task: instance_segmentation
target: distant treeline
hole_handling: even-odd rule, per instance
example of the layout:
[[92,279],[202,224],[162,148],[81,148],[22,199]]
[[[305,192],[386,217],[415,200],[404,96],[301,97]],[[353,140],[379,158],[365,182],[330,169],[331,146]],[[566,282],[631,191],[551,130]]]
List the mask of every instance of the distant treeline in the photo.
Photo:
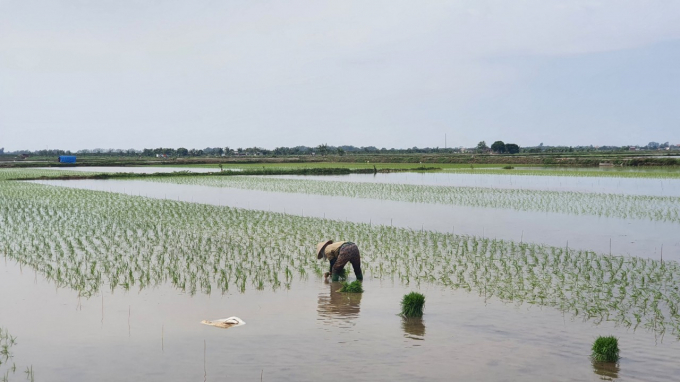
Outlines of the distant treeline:
[[0,147],[0,155],[20,155],[43,156],[71,155],[116,156],[155,157],[196,157],[271,156],[337,155],[341,156],[357,154],[441,154],[472,153],[485,153],[491,151],[510,154],[521,153],[529,154],[536,153],[577,153],[600,152],[625,152],[633,150],[680,150],[680,146],[671,145],[667,142],[663,144],[652,142],[645,146],[544,146],[541,142],[538,146],[528,147],[520,147],[515,144],[505,144],[501,141],[497,141],[489,148],[483,140],[476,147],[470,148],[457,147],[453,148],[428,147],[422,148],[415,147],[409,148],[378,148],[374,146],[364,146],[358,147],[350,145],[338,146],[331,146],[324,144],[313,147],[304,146],[286,147],[278,147],[272,150],[258,147],[243,148],[217,147],[207,147],[202,149],[172,148],[146,148],[142,150],[130,149],[87,149],[75,151],[57,149],[45,150],[28,150],[6,151]]

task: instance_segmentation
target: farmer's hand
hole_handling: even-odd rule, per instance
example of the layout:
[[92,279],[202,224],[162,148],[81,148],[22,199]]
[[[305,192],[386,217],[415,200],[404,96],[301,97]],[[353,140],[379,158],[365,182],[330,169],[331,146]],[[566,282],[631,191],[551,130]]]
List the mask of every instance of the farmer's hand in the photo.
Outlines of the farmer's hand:
[[324,276],[326,279],[330,276],[330,272],[326,272],[324,275]]

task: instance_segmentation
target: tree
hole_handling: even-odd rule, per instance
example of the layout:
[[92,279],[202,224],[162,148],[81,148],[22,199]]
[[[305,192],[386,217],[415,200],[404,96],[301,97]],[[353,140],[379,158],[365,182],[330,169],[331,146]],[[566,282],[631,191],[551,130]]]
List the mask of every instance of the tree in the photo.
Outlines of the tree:
[[328,145],[324,144],[317,146],[316,151],[321,155],[327,155],[329,150]]
[[506,152],[506,145],[501,141],[496,141],[492,144],[491,149],[492,151],[496,153],[502,153]]
[[343,148],[339,147],[337,149],[337,154],[340,156],[344,156],[345,154],[345,150]]
[[189,151],[185,148],[181,147],[176,150],[178,156],[187,156],[189,153]]
[[477,151],[479,152],[483,152],[487,150],[488,148],[488,147],[485,141],[480,141],[477,146]]
[[[520,149],[520,148],[517,144],[509,143],[508,143],[504,145],[506,150],[509,154],[514,154],[519,153]],[[573,149],[570,150],[573,151]]]

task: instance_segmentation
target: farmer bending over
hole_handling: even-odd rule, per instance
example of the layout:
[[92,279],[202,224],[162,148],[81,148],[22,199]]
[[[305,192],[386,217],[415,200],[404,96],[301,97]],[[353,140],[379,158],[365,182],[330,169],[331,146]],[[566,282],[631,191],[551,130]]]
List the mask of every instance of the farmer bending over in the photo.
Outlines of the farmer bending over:
[[348,261],[352,264],[357,280],[363,280],[361,268],[360,253],[355,243],[342,241],[334,243],[332,240],[319,243],[317,246],[317,259],[327,258],[330,263],[330,272],[325,273],[325,278],[332,274],[332,281],[338,281],[341,274],[343,274],[344,267]]

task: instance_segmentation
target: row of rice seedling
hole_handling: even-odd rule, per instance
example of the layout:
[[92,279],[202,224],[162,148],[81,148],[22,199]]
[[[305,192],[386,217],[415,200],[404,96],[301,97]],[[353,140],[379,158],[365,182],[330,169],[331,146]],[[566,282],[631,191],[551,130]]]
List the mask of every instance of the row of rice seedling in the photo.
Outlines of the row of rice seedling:
[[88,298],[102,289],[126,290],[170,283],[188,294],[218,291],[289,287],[296,280],[313,274],[320,277],[328,265],[316,260],[312,246],[322,238],[350,238],[360,246],[365,277],[410,284],[428,283],[476,292],[485,297],[519,304],[526,303],[549,306],[585,319],[612,321],[636,328],[641,326],[659,333],[670,332],[680,337],[680,290],[680,266],[675,262],[602,255],[585,251],[475,237],[294,216],[282,214],[163,200],[18,182],[0,182],[0,254],[32,268],[59,286],[72,288]]
[[92,174],[88,172],[67,170],[55,170],[35,168],[9,168],[7,169],[0,169],[0,181],[4,181],[10,179],[31,179],[43,177],[53,177],[69,175],[79,175]]
[[630,219],[642,219],[667,222],[680,223],[680,197],[636,195],[626,195],[602,193],[569,192],[517,189],[505,189],[474,187],[458,187],[379,183],[357,183],[353,182],[286,179],[246,176],[217,178],[197,177],[151,178],[155,182],[245,189],[275,192],[297,193],[399,201],[406,202],[438,204],[533,211]]
[[583,177],[629,178],[646,179],[680,179],[680,169],[676,167],[662,167],[660,168],[630,170],[630,168],[609,170],[595,170],[587,168],[548,168],[540,170],[516,168],[511,170],[496,168],[462,168],[446,169],[446,173],[497,175],[514,175],[537,176]]

